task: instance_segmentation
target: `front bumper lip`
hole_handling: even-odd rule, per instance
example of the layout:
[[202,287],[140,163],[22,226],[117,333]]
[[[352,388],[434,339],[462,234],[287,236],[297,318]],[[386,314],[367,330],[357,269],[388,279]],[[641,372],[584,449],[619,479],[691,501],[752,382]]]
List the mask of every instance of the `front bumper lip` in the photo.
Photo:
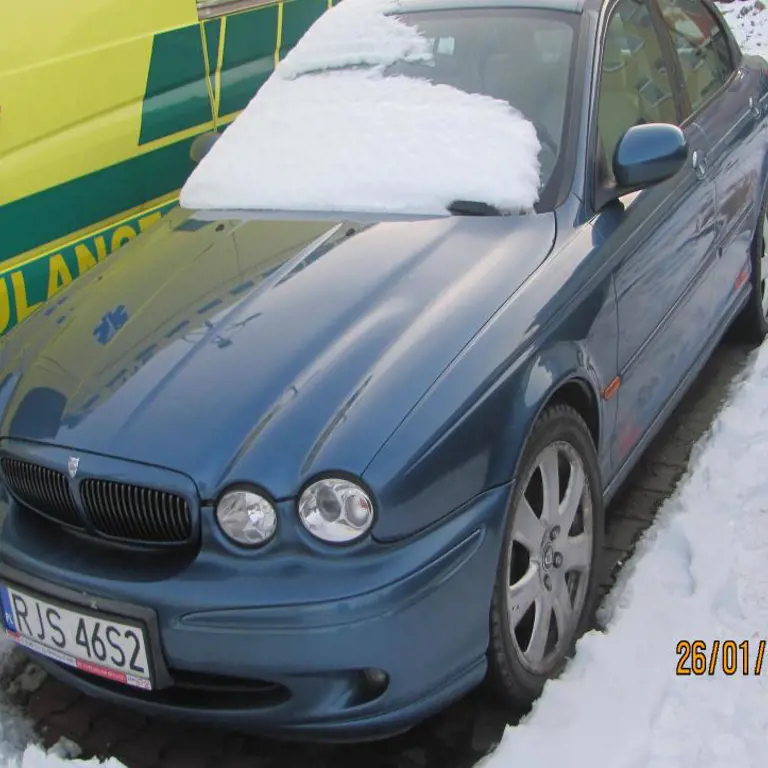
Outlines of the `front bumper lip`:
[[120,706],[127,706],[151,717],[178,719],[208,727],[224,728],[237,731],[263,733],[288,740],[335,743],[355,743],[385,739],[404,733],[420,722],[436,714],[481,683],[485,676],[487,668],[486,658],[483,654],[438,689],[431,691],[424,697],[404,707],[372,715],[331,720],[283,723],[265,723],[257,721],[252,710],[198,709],[183,709],[167,707],[107,692],[95,682],[75,674],[45,657],[36,658],[36,663],[54,677],[93,697],[106,700]]
[[[109,579],[89,572],[82,557],[68,573],[62,553],[48,559],[10,515],[0,539],[0,578],[64,602],[142,621],[148,629],[158,685],[164,679],[172,690],[180,674],[272,682],[289,690],[288,699],[240,703],[236,708],[222,701],[211,707],[207,699],[190,706],[173,697],[140,693],[79,674],[50,661],[39,662],[57,677],[90,694],[152,714],[313,740],[361,740],[401,731],[449,704],[483,678],[488,640],[488,615],[509,486],[489,490],[429,532],[391,549],[379,566],[396,579],[384,582],[367,560],[353,595],[301,603],[257,602],[254,607],[226,607],[229,600],[243,606],[255,574],[233,570],[225,581],[202,579],[207,569],[204,557],[162,580]],[[372,668],[386,671],[389,683],[384,691],[367,700],[359,695],[360,672]],[[189,587],[199,584],[207,590],[204,601]],[[219,608],[213,603],[218,590]]]

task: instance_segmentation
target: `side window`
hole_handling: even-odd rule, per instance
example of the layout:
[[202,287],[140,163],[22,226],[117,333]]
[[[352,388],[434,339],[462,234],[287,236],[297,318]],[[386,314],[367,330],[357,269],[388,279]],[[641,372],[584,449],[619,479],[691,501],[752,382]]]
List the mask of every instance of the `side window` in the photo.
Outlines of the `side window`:
[[665,23],[669,30],[680,61],[681,70],[693,112],[699,109],[716,92],[724,85],[734,70],[731,54],[725,34],[718,20],[700,0],[658,0]]
[[624,133],[635,125],[658,122],[677,124],[677,118],[670,80],[661,46],[650,11],[643,0],[620,0],[610,16],[605,37],[598,100],[598,155],[601,167],[602,182],[609,184],[614,181],[612,162],[614,151]]

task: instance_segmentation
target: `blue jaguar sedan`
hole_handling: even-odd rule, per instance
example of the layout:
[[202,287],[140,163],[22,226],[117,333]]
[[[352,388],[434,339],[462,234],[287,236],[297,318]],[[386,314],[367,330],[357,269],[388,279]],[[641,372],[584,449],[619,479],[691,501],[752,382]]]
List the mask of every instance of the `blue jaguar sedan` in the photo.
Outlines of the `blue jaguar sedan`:
[[361,741],[403,731],[484,682],[511,705],[527,707],[563,668],[594,611],[606,505],[728,328],[757,344],[768,330],[766,220],[768,64],[742,52],[710,0],[401,0],[395,15],[434,43],[434,57],[392,71],[509,103],[534,126],[541,146],[539,198],[531,211],[509,211],[469,195],[449,203],[442,215],[239,211],[219,215],[178,209],[15,328],[0,348],[0,463],[3,485],[0,579],[5,630],[55,676],[92,695],[154,714],[299,738]]

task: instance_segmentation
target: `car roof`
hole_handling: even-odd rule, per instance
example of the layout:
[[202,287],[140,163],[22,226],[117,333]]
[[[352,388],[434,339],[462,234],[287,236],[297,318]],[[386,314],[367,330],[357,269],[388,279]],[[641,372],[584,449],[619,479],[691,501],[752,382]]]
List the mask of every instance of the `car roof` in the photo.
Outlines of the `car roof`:
[[565,11],[580,13],[588,0],[400,0],[398,12],[410,12],[436,10],[445,10],[491,8],[518,8]]

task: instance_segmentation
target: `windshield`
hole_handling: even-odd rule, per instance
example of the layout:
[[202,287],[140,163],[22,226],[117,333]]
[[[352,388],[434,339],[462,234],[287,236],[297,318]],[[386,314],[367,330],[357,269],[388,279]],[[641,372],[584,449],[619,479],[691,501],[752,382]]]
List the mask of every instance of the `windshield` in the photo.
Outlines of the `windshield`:
[[568,99],[575,43],[576,17],[571,13],[519,9],[422,12],[403,14],[399,18],[407,24],[415,26],[432,46],[432,59],[421,62],[399,62],[387,68],[386,74],[425,78],[434,83],[449,85],[469,93],[479,93],[508,102],[534,124],[542,147],[540,153],[542,190],[547,186],[557,165],[564,142]]
[[198,209],[368,213],[399,215],[489,215],[553,209],[562,181],[579,15],[566,12],[512,8],[404,11],[398,0],[345,0],[323,14],[278,66],[240,116],[229,126],[189,178],[181,194],[182,207]]

